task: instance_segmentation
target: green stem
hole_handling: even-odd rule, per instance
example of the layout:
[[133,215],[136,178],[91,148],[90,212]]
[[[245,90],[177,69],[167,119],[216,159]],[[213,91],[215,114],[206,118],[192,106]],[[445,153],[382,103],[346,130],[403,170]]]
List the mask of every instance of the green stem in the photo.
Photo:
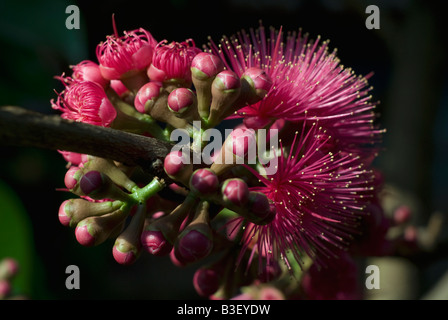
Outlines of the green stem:
[[163,130],[157,123],[150,115],[141,113],[137,111],[134,107],[127,103],[122,100],[112,89],[108,89],[106,92],[109,99],[117,110],[117,117],[114,124],[117,129],[122,129],[124,130],[132,128],[138,128],[139,133],[147,132],[157,139],[165,141],[169,141],[166,137]]
[[135,187],[134,187],[130,196],[135,202],[140,204],[145,203],[148,199],[156,194],[160,191],[165,187],[165,183],[164,183],[157,178],[154,178],[151,182],[144,187],[143,188]]

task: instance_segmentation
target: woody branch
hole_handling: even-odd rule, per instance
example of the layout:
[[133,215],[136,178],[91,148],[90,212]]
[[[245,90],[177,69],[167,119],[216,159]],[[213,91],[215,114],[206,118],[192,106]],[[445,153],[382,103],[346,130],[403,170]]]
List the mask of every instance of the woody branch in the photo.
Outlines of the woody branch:
[[85,123],[66,120],[57,115],[46,115],[15,106],[2,106],[0,110],[0,144],[68,151],[92,155],[117,161],[130,166],[139,166],[147,173],[169,180],[163,169],[163,160],[173,146],[169,143],[153,138],[104,127],[96,126]]

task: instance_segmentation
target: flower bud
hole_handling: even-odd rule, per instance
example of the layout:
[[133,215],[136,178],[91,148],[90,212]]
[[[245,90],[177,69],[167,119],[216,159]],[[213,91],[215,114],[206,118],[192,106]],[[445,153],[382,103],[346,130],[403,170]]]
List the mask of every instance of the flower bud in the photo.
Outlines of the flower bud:
[[209,236],[197,230],[190,230],[187,232],[183,233],[178,242],[177,251],[185,262],[193,262],[201,259],[206,257],[211,252],[213,245],[212,241]]
[[240,79],[238,77],[233,71],[226,70],[221,72],[217,75],[213,81],[211,88],[212,99],[210,109],[210,114],[208,120],[210,126],[214,126],[218,124],[223,119],[222,115],[226,114],[233,113],[234,109],[234,103],[240,95],[241,85]]
[[88,155],[86,158],[86,160],[83,165],[84,170],[97,170],[108,176],[114,183],[130,192],[138,185],[130,179],[129,179],[127,175],[120,169],[116,165],[112,160]]
[[157,256],[164,256],[170,253],[173,247],[173,245],[165,237],[161,231],[153,230],[146,230],[142,232],[141,240],[142,244],[145,249],[151,254]]
[[167,102],[168,104],[168,109],[172,112],[178,117],[183,118],[189,121],[194,119],[198,119],[197,112],[197,101],[195,93],[191,90],[186,88],[181,87],[175,89],[169,94]]
[[170,253],[169,256],[170,259],[173,264],[178,267],[184,267],[189,263],[187,263],[182,260],[183,259],[178,257],[178,253],[175,252],[177,251],[173,248]]
[[273,84],[273,81],[265,71],[261,69],[252,67],[253,68],[249,68],[243,73],[242,78],[246,80],[254,91],[256,96],[260,98],[260,99],[264,98],[267,93],[271,88]]
[[214,77],[220,72],[224,70],[224,65],[221,59],[217,56],[213,54],[205,52],[201,52],[196,55],[192,61],[191,66],[191,70],[193,77],[202,80],[206,80]]
[[65,185],[69,190],[73,190],[77,185],[82,176],[83,172],[79,167],[75,166],[71,166],[67,172],[66,172],[64,180]]
[[267,197],[264,193],[251,191],[249,194],[249,200],[247,206],[247,210],[240,211],[244,218],[253,223],[259,225],[263,225],[267,224],[273,220],[276,213],[275,206],[271,205]]
[[241,91],[240,95],[234,104],[234,108],[225,113],[223,117],[227,117],[231,115],[236,111],[241,108],[245,106],[254,104],[263,99],[271,89],[273,82],[269,75],[263,70],[258,68],[253,67],[248,69],[241,75]]
[[136,213],[132,217],[131,221],[124,231],[118,236],[113,247],[113,256],[115,260],[119,263],[123,265],[129,265],[135,262],[139,255],[141,250],[141,246],[140,239],[146,215],[146,205],[140,205],[137,209]]
[[213,238],[212,231],[209,224],[209,212],[208,214],[209,205],[207,201],[202,201],[198,206],[196,214],[193,220],[181,233],[176,240],[175,247],[176,256],[182,261],[186,263],[194,262],[204,258],[209,255],[213,247]]
[[186,128],[189,122],[182,118],[177,117],[174,113],[170,111],[167,103],[169,91],[164,88],[161,83],[151,81],[143,86],[138,92],[134,102],[136,109],[140,112],[149,114],[154,119],[168,124],[175,128]]
[[137,259],[140,253],[139,248],[126,242],[117,240],[114,245],[112,251],[113,256],[116,262],[117,262],[122,265],[130,265],[134,263]]
[[60,206],[58,213],[58,217],[61,224],[65,226],[69,226],[70,224],[70,220],[71,220],[69,215],[70,215],[69,209],[66,209],[66,206],[69,204],[70,200],[65,200]]
[[249,199],[249,190],[247,184],[242,179],[236,178],[231,179],[227,179],[223,184],[221,188],[224,203],[230,207],[235,206],[240,207],[245,206]]
[[101,172],[93,170],[94,171],[89,171],[83,175],[79,183],[79,188],[83,195],[89,196],[90,198],[98,200],[105,199],[113,199],[125,201],[129,200],[129,195],[124,192],[114,184],[112,180],[105,174]]
[[256,147],[257,147],[255,131],[253,130],[242,127],[234,129],[226,139],[220,151],[211,167],[211,169],[218,175],[220,175],[237,164],[245,164],[243,163],[254,161],[256,154]]
[[134,105],[137,110],[141,113],[149,113],[154,105],[156,100],[159,96],[161,88],[160,84],[156,82],[148,82],[140,88],[135,97],[134,101]]
[[210,112],[210,106],[212,98],[211,91],[212,82],[218,73],[224,70],[224,66],[220,58],[212,54],[201,52],[193,58],[191,70],[192,74],[192,79],[196,92],[198,100],[198,112],[200,117],[204,119],[208,119]]
[[144,248],[150,253],[154,255],[161,256],[168,254],[172,249],[182,223],[190,212],[191,208],[195,202],[193,198],[187,198],[183,203],[175,208],[171,213],[156,220],[146,227],[141,236],[141,242]]
[[217,272],[214,268],[209,268],[203,267],[196,270],[193,277],[193,284],[196,291],[200,296],[204,297],[208,297],[217,292],[220,286],[221,280],[221,274]]
[[116,210],[114,212],[99,216],[89,217],[84,219],[77,224],[75,231],[75,235],[77,240],[81,245],[86,246],[95,246],[100,244],[107,240],[114,232],[116,228],[121,227],[121,223],[124,221],[128,214],[128,211]]
[[199,196],[206,196],[210,195],[214,193],[218,190],[219,185],[219,181],[217,175],[211,170],[207,168],[197,169],[191,176],[189,185],[192,192]]
[[168,176],[174,180],[178,181],[182,183],[186,186],[188,186],[189,180],[193,172],[193,165],[188,157],[184,155],[182,151],[172,151],[165,157],[164,162],[164,169]]
[[124,204],[120,201],[111,201],[95,202],[91,201],[81,198],[76,199],[69,199],[64,201],[60,206],[58,214],[59,220],[63,226],[68,226],[73,227],[77,225],[80,221],[88,217],[94,216],[98,216],[113,212],[118,209]]

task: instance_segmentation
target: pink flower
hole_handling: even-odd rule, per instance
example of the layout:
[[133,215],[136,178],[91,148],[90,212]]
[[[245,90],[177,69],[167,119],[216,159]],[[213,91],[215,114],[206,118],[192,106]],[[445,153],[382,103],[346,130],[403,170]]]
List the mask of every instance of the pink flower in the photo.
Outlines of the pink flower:
[[260,255],[260,260],[265,255],[267,266],[274,259],[282,258],[288,265],[290,256],[300,263],[304,254],[314,258],[321,256],[332,256],[335,249],[347,248],[353,235],[358,232],[358,219],[364,215],[364,211],[370,200],[372,191],[372,173],[364,167],[358,156],[342,153],[334,154],[330,152],[325,153],[320,150],[327,142],[328,138],[324,134],[324,129],[315,125],[303,127],[302,132],[296,132],[294,141],[287,154],[280,145],[281,153],[278,158],[277,171],[267,177],[248,167],[261,182],[262,186],[249,189],[265,194],[275,206],[276,216],[271,222],[265,225],[258,225],[252,224],[246,227],[243,243],[242,254],[248,249],[255,249]]
[[376,116],[374,112],[377,102],[372,102],[369,93],[372,88],[367,84],[371,74],[364,77],[355,75],[352,69],[342,67],[335,51],[329,53],[328,42],[320,42],[320,37],[315,41],[308,41],[308,37],[296,32],[289,33],[283,42],[283,32],[271,28],[269,36],[266,35],[264,27],[260,26],[256,31],[251,30],[249,34],[243,30],[235,36],[223,37],[218,47],[214,42],[210,42],[211,52],[221,57],[226,67],[241,76],[248,68],[258,67],[264,70],[273,79],[273,85],[264,99],[254,104],[243,107],[237,112],[237,116],[244,118],[246,125],[257,127],[278,119],[296,122],[308,119],[319,120],[320,125],[327,127],[329,135],[336,137],[334,141],[350,152],[358,152],[379,145],[383,131],[376,127],[375,122]]
[[191,83],[191,64],[193,59],[201,50],[196,47],[192,39],[189,39],[183,42],[172,42],[168,44],[168,40],[164,40],[158,43],[155,49],[152,63],[148,69],[147,74],[151,81],[156,81],[161,82],[170,80],[174,80]]
[[124,32],[124,36],[119,37],[116,29],[114,35],[108,36],[105,42],[98,44],[96,51],[97,58],[100,64],[101,73],[105,79],[114,80],[120,79],[123,75],[144,70],[151,64],[153,52],[157,42],[149,32],[142,28],[126,32]]
[[105,79],[102,75],[98,64],[89,60],[85,60],[72,67],[73,72],[72,77],[75,81],[90,81],[94,82],[98,84],[104,88],[108,85],[109,81]]
[[51,100],[52,108],[54,109],[62,111],[61,118],[88,123],[94,125],[108,127],[117,116],[117,111],[107,97],[106,94],[101,86],[94,82],[88,81],[74,81],[67,85],[65,89],[58,97],[57,101]]
[[83,162],[85,161],[86,155],[78,153],[67,151],[62,150],[58,150],[58,152],[62,154],[63,158],[69,163],[72,165],[78,166]]

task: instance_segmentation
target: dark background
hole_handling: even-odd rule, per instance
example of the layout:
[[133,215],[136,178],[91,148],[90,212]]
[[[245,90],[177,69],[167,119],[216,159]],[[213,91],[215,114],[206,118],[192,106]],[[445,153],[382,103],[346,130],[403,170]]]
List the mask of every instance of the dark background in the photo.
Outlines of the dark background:
[[[202,1],[180,0],[150,1],[66,1],[46,0],[42,1],[1,1],[0,9],[0,105],[17,105],[48,114],[53,113],[49,100],[56,97],[53,89],[60,90],[60,84],[53,77],[69,70],[68,66],[86,59],[96,60],[95,46],[113,32],[111,19],[113,12],[119,31],[142,27],[150,31],[157,40],[182,41],[191,37],[199,47],[206,43],[209,35],[217,43],[223,34],[229,36],[242,29],[258,28],[260,19],[266,28],[271,26],[288,31],[301,29],[315,39],[318,35],[330,41],[330,49],[337,48],[342,65],[350,67],[358,74],[375,73],[369,82],[373,87],[374,100],[379,100],[380,123],[388,130],[384,142],[385,149],[375,164],[383,171],[386,181],[403,191],[419,204],[418,214],[423,225],[432,211],[448,212],[447,193],[447,166],[448,128],[446,38],[441,1],[346,1],[264,0]],[[26,277],[17,283],[16,291],[34,299],[112,298],[117,299],[169,299],[198,298],[190,282],[195,266],[180,269],[171,265],[169,260],[143,255],[135,265],[123,268],[113,261],[109,243],[93,248],[83,248],[75,240],[73,231],[60,225],[57,216],[59,205],[68,195],[55,189],[62,187],[66,164],[56,151],[0,146],[0,181],[11,196],[17,195],[23,214],[17,232],[9,230],[12,238],[0,237],[0,256],[19,254],[11,251],[16,235],[25,234],[28,259],[22,258],[22,270]],[[67,290],[65,286],[65,267],[76,264],[81,269],[81,290]],[[71,4],[79,5],[82,26],[78,31],[65,28],[65,8]],[[365,7],[375,3],[380,9],[381,29],[369,31],[365,26]],[[5,233],[10,219],[4,212],[0,212],[0,231]],[[420,294],[430,285],[425,283]]]

